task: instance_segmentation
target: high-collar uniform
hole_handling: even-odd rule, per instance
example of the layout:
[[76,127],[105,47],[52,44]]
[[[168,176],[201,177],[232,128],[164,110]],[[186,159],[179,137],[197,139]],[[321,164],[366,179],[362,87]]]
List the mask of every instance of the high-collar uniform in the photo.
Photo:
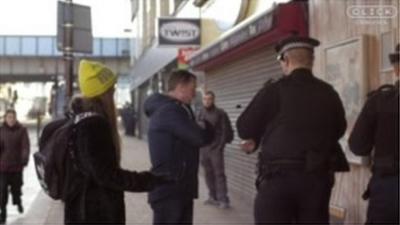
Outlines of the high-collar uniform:
[[260,146],[258,190],[255,205],[255,217],[256,223],[290,223],[294,221],[298,223],[327,223],[329,219],[328,207],[333,180],[333,171],[348,171],[348,165],[338,141],[342,136],[346,128],[346,123],[344,109],[339,96],[332,86],[314,76],[309,69],[300,68],[293,71],[288,75],[276,81],[270,81],[260,90],[237,120],[238,135],[243,139],[253,139]]
[[373,175],[363,198],[369,198],[369,203],[367,215],[367,223],[380,223],[399,224],[399,125],[399,81],[394,85],[384,85],[369,94],[366,102],[355,124],[349,140],[349,144],[351,151],[357,155],[364,156],[369,156],[372,152],[373,162],[372,171]]

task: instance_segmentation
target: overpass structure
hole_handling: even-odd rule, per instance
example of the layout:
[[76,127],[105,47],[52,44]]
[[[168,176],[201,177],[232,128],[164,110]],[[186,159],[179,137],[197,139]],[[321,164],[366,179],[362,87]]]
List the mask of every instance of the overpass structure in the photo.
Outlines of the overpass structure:
[[[44,82],[49,81],[62,80],[64,76],[64,64],[62,52],[57,51],[56,36],[0,36],[0,83],[17,82]],[[74,70],[76,75],[78,62],[82,58],[93,59],[101,62],[105,64],[115,71],[118,75],[123,76],[129,74],[129,60],[130,54],[129,39],[125,38],[94,38],[93,45],[93,54],[75,54],[75,63]]]

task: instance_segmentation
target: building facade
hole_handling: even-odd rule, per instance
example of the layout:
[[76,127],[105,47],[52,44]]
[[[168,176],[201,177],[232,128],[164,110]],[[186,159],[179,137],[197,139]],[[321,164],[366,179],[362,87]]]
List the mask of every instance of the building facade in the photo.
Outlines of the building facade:
[[[200,18],[202,27],[201,44],[198,49],[189,59],[190,69],[199,75],[201,92],[212,90],[216,95],[216,104],[229,114],[233,127],[238,117],[256,93],[267,80],[281,77],[282,73],[273,47],[279,40],[295,33],[300,35],[311,36],[320,40],[322,45],[315,50],[316,58],[313,74],[332,84],[339,93],[345,106],[348,125],[348,130],[341,143],[351,164],[351,172],[337,175],[334,189],[332,194],[330,212],[332,216],[347,224],[365,222],[367,202],[360,198],[370,178],[370,159],[356,157],[349,152],[347,145],[347,137],[364,102],[366,94],[380,85],[393,81],[392,71],[387,56],[399,41],[399,2],[395,0],[351,0],[347,1],[327,0],[291,1],[239,0],[226,1],[220,0],[196,0],[178,1],[153,1],[135,1],[137,10],[134,22],[138,36],[135,59],[131,73],[133,80],[131,88],[138,111],[149,94],[156,91],[161,92],[165,90],[168,71],[177,68],[177,48],[158,48],[155,42],[157,38],[156,23],[157,17],[177,17]],[[239,197],[252,206],[256,191],[254,186],[257,155],[246,155],[239,150],[239,140],[236,134],[234,141],[225,148],[225,162],[228,185],[230,193]],[[145,138],[147,120],[142,112],[139,129]]]
[[399,33],[400,21],[399,13],[400,3],[396,0],[353,0],[341,1],[329,0],[325,1],[309,0],[310,35],[321,41],[321,46],[316,49],[315,73],[335,87],[342,99],[346,112],[348,127],[346,134],[342,141],[343,146],[351,164],[351,173],[337,174],[335,186],[331,198],[332,212],[343,218],[345,224],[360,224],[366,221],[367,201],[362,200],[361,196],[365,190],[371,175],[370,171],[371,163],[369,159],[356,157],[349,152],[347,144],[347,138],[366,99],[367,93],[386,83],[394,83],[393,71],[388,60],[388,53],[394,51],[395,44],[399,42]]
[[192,4],[193,1],[175,0],[131,0],[132,9],[132,31],[135,38],[133,42],[134,50],[131,55],[131,71],[130,69],[131,83],[130,88],[135,110],[138,116],[137,132],[141,138],[146,138],[148,121],[144,114],[143,105],[146,98],[154,92],[163,92],[166,88],[166,82],[170,71],[177,68],[178,47],[161,47],[158,45],[157,24],[158,18],[199,18],[199,9]]

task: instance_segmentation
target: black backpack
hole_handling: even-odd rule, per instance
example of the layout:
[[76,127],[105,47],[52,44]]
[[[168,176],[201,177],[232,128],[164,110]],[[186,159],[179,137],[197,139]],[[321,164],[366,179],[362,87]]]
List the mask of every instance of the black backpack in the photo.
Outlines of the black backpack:
[[232,127],[231,122],[228,115],[224,110],[223,113],[223,118],[226,129],[225,143],[231,143],[234,139],[234,131]]
[[56,200],[63,199],[64,195],[66,168],[66,159],[72,159],[73,154],[75,125],[87,118],[98,115],[97,113],[91,112],[87,112],[65,118],[56,120],[49,123],[45,126],[39,139],[39,151],[33,154],[35,167],[39,182],[43,190],[52,198]]

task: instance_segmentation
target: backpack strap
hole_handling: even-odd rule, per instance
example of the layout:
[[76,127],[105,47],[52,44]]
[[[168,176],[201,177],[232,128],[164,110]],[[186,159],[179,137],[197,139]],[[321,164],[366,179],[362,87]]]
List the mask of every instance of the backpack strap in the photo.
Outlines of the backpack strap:
[[82,121],[89,118],[96,116],[100,117],[102,116],[98,113],[94,112],[83,112],[85,113],[80,113],[75,115],[74,114],[72,118],[73,120],[72,131],[69,138],[68,143],[68,153],[75,169],[77,171],[86,176],[88,176],[88,173],[86,172],[85,171],[77,158],[76,149],[76,135],[77,137],[76,125]]
[[94,112],[83,112],[85,113],[80,113],[75,115],[74,118],[74,125],[75,125],[84,120],[85,119],[96,116],[102,116],[98,113]]

